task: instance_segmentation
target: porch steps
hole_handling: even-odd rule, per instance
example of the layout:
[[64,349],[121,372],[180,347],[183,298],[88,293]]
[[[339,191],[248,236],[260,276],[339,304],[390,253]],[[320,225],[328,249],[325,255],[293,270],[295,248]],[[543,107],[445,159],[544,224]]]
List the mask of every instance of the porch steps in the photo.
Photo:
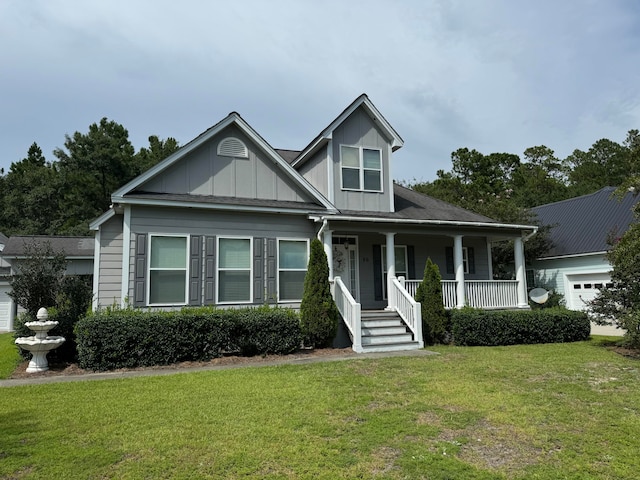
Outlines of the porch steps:
[[417,340],[413,338],[413,335],[396,312],[381,310],[374,310],[370,311],[362,311],[361,316],[362,336],[361,341],[364,352],[376,352],[393,351],[410,350],[419,348]]

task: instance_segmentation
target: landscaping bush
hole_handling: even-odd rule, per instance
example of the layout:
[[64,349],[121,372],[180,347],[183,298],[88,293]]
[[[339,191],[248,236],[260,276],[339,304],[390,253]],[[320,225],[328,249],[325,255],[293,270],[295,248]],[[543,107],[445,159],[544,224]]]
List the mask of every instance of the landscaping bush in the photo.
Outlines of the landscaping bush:
[[201,307],[169,312],[128,309],[110,309],[92,314],[79,321],[76,327],[79,366],[86,369],[101,370],[172,364],[183,361],[204,361],[221,356],[224,352],[238,352],[245,355],[274,353],[279,354],[292,352],[300,345],[301,334],[297,314],[289,309],[265,307],[254,309],[220,309]]
[[419,285],[416,292],[415,300],[421,304],[422,326],[423,339],[425,344],[443,343],[445,339],[447,321],[447,317],[443,301],[441,277],[439,267],[428,257],[425,267],[422,281]]
[[322,243],[315,237],[310,244],[310,256],[304,282],[303,296],[300,307],[301,325],[305,344],[312,347],[327,347],[331,345],[337,333],[340,315],[331,293],[329,281],[329,269],[326,255]]
[[458,345],[485,346],[568,342],[585,340],[589,338],[590,332],[590,322],[586,313],[559,308],[555,308],[531,310],[513,310],[485,311],[476,309],[466,308],[451,311],[452,330],[454,343]]

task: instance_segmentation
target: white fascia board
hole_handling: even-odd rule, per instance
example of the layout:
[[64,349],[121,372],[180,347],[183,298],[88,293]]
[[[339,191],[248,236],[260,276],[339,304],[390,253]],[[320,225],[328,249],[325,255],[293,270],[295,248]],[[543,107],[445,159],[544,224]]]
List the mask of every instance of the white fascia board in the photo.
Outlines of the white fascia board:
[[346,109],[327,127],[318,136],[299,156],[292,166],[295,167],[304,162],[306,158],[316,150],[320,144],[332,138],[333,131],[342,123],[360,106],[364,106],[368,113],[376,123],[378,123],[391,139],[392,152],[404,146],[404,141],[391,125],[390,125],[364,93],[359,97]]
[[358,222],[399,224],[416,225],[431,225],[452,226],[467,227],[500,228],[505,228],[525,230],[534,232],[538,232],[538,226],[526,225],[510,224],[483,222],[469,222],[457,221],[435,220],[403,219],[368,217],[359,217],[338,215],[324,216],[311,216],[309,217],[313,219],[333,221],[341,221]]
[[129,198],[125,197],[117,200],[117,203],[124,205],[157,206],[168,207],[191,208],[228,211],[255,212],[270,213],[290,213],[312,215],[310,209],[299,208],[301,209],[293,208],[271,207],[250,206],[233,204],[215,204],[199,202],[194,202],[167,200],[145,199]]
[[116,214],[114,209],[112,207],[97,218],[90,223],[89,226],[90,230],[98,230],[100,226],[110,219]]
[[607,251],[601,251],[599,252],[594,252],[582,253],[566,255],[561,255],[549,257],[540,257],[535,260],[537,261],[553,260],[571,258],[584,257],[591,256],[604,255],[608,253]]

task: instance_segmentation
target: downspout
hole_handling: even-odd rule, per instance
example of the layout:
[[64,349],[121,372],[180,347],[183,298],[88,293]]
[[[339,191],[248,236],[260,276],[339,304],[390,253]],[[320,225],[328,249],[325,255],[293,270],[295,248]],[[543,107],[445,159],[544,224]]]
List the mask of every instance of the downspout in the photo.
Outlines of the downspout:
[[322,242],[323,241],[322,236],[323,233],[328,224],[328,220],[325,218],[324,217],[322,225],[319,230],[317,234],[317,236],[318,240]]

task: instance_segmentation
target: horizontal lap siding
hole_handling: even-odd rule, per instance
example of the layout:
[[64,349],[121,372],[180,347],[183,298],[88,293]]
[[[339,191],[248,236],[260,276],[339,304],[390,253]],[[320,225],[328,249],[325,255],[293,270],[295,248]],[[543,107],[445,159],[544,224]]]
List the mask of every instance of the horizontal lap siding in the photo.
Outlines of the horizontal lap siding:
[[100,270],[98,304],[99,307],[104,307],[120,303],[122,275],[122,216],[115,216],[102,226],[100,232],[100,240],[101,246],[99,254]]

